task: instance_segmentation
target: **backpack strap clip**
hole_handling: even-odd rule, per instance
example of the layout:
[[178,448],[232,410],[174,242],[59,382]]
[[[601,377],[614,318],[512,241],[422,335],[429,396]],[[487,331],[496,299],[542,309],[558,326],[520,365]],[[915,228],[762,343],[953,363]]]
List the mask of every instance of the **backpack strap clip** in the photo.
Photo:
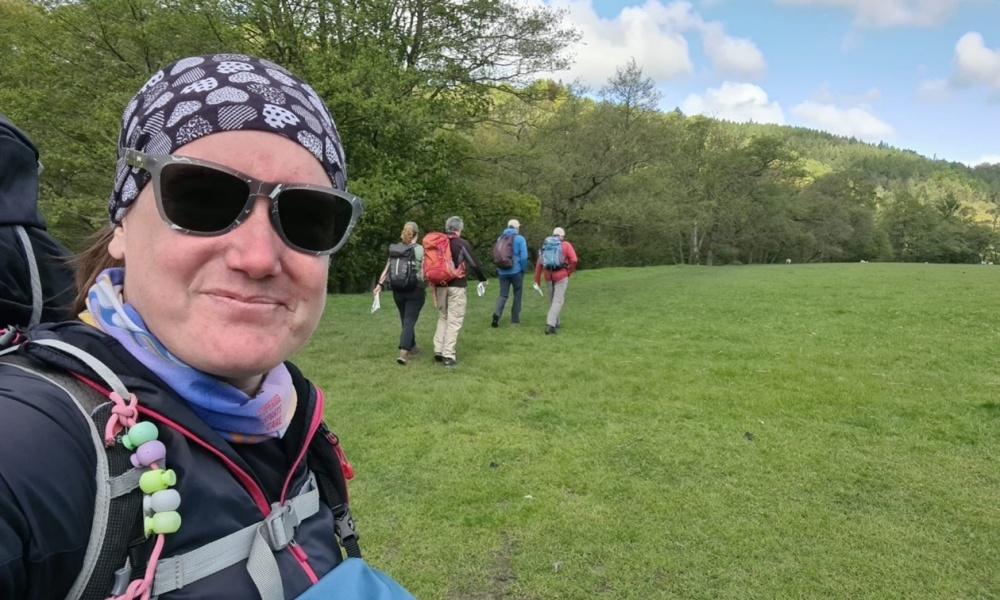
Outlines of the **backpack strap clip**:
[[289,502],[283,506],[276,502],[271,505],[271,512],[262,522],[260,530],[272,551],[278,551],[284,549],[293,539],[297,528],[301,521],[295,509],[294,503]]
[[345,550],[348,556],[352,558],[360,558],[361,554],[358,541],[359,536],[355,528],[353,517],[347,503],[343,503],[333,509],[334,520],[335,524],[335,533],[339,539],[341,545]]
[[17,345],[24,341],[25,338],[20,330],[12,325],[7,327],[4,329],[0,329],[0,350]]

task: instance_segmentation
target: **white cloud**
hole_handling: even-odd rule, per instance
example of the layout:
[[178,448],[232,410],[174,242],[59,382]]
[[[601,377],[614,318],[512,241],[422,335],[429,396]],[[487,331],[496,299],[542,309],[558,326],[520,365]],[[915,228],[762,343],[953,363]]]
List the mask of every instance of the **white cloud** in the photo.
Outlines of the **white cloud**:
[[962,36],[955,46],[954,63],[957,71],[953,79],[957,85],[983,85],[991,88],[996,91],[1000,91],[1000,49],[992,49],[986,46],[984,39],[980,33],[970,32]]
[[969,166],[974,167],[980,165],[985,165],[1000,164],[1000,155],[987,155],[979,158],[979,159],[968,161],[962,161]]
[[775,0],[778,4],[830,7],[847,9],[854,13],[856,25],[879,28],[906,26],[928,27],[942,23],[952,16],[961,4],[979,3],[983,0]]
[[712,61],[717,71],[721,74],[752,78],[762,76],[766,69],[766,63],[763,55],[754,43],[750,39],[727,36],[722,25],[713,22],[704,24],[702,28],[703,41],[705,53]]
[[916,94],[918,99],[927,102],[943,102],[949,99],[950,95],[948,81],[941,79],[930,79],[928,80],[923,80],[919,83]]
[[876,102],[882,98],[882,92],[877,88],[870,88],[861,94],[835,94],[832,90],[829,82],[824,82],[819,87],[811,96],[812,100],[818,103],[825,104],[868,104]]
[[791,111],[796,118],[813,127],[824,130],[837,135],[850,136],[869,141],[881,141],[893,137],[895,133],[893,127],[875,115],[871,108],[866,105],[860,105],[849,107],[841,107],[809,100],[795,106]]
[[704,21],[689,1],[676,1],[665,3],[660,0],[646,0],[645,4],[623,8],[614,18],[603,18],[595,12],[592,0],[549,0],[547,6],[566,10],[566,23],[582,33],[581,41],[571,49],[575,59],[572,68],[556,75],[563,78],[578,79],[590,86],[602,86],[616,69],[632,59],[643,69],[643,73],[658,83],[695,73],[695,69],[689,50],[689,36],[701,34],[706,55],[717,72],[746,78],[760,76],[767,67],[761,52],[751,40],[727,35],[721,23]]
[[567,22],[581,32],[583,38],[572,50],[575,56],[574,64],[569,71],[570,78],[578,78],[588,85],[599,86],[615,73],[615,69],[633,58],[647,76],[658,82],[693,72],[694,68],[690,58],[687,40],[681,33],[687,28],[690,19],[689,6],[671,8],[655,2],[642,7],[624,8],[614,19],[603,19],[596,14],[590,0],[565,2],[557,2],[552,5],[567,9]]
[[785,124],[784,112],[777,101],[770,101],[766,92],[758,86],[747,83],[724,82],[720,88],[709,89],[703,95],[691,94],[681,105],[681,110],[688,115],[700,114],[720,119],[738,122],[748,122]]

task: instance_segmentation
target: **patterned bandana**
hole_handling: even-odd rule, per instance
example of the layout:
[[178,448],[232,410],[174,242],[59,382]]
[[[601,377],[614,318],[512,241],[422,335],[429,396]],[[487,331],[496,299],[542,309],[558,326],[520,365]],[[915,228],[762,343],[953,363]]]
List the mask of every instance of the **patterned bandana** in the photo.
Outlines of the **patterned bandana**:
[[126,165],[123,157],[126,149],[134,149],[150,154],[168,154],[191,141],[218,132],[242,130],[256,130],[276,133],[296,142],[311,152],[323,166],[335,188],[346,191],[345,158],[339,135],[332,118],[320,97],[311,87],[281,67],[268,61],[239,54],[218,54],[186,58],[166,67],[151,77],[129,103],[124,111],[118,143],[118,158],[115,184],[108,207],[112,223],[119,224],[126,212],[150,177],[146,171]]
[[[122,302],[121,292],[124,280],[124,269],[116,268],[103,271],[89,291],[87,303],[90,317],[95,321],[97,326],[124,346],[130,354],[152,371],[188,402],[193,411],[225,440],[236,443],[256,443],[283,436],[289,425],[297,405],[297,398],[289,371],[284,364],[272,369],[265,377],[259,392],[252,398],[240,390],[184,363],[172,354],[149,332],[140,316],[129,304]],[[85,313],[83,319],[90,322]]]

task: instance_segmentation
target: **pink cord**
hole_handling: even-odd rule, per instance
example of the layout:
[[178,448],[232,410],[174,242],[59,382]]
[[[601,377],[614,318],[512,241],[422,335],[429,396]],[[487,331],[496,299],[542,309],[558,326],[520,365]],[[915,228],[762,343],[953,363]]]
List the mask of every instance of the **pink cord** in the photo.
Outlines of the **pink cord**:
[[[143,578],[132,581],[127,588],[123,595],[116,597],[110,597],[106,600],[133,600],[137,595],[141,594],[141,600],[149,600],[152,588],[152,581],[154,577],[156,566],[161,554],[165,540],[165,534],[158,534],[154,547],[149,559]],[[155,461],[148,466],[152,469],[159,469]],[[132,398],[134,401],[135,397],[133,394]],[[118,396],[119,400],[122,398]]]
[[137,597],[141,597],[141,600],[149,600],[152,589],[152,582],[158,560],[162,552],[165,538],[165,534],[158,534],[156,542],[145,572],[143,579],[138,579],[131,582],[125,592],[122,596],[108,598],[108,600],[133,600]]
[[104,439],[106,446],[110,447],[114,444],[116,435],[121,432],[123,428],[135,426],[137,421],[138,413],[136,396],[132,393],[127,403],[118,392],[111,392],[108,397],[114,405],[112,408],[112,414],[108,421],[106,426]]

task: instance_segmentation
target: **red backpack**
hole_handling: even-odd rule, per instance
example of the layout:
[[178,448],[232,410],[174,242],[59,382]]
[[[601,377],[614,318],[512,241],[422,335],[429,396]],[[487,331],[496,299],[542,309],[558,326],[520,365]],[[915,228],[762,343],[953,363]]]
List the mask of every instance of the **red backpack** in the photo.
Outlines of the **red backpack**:
[[455,266],[450,246],[451,236],[436,232],[432,232],[425,235],[421,243],[425,252],[423,264],[423,270],[425,279],[430,285],[440,287],[447,286],[450,281],[465,276],[465,267],[464,263],[458,267]]

